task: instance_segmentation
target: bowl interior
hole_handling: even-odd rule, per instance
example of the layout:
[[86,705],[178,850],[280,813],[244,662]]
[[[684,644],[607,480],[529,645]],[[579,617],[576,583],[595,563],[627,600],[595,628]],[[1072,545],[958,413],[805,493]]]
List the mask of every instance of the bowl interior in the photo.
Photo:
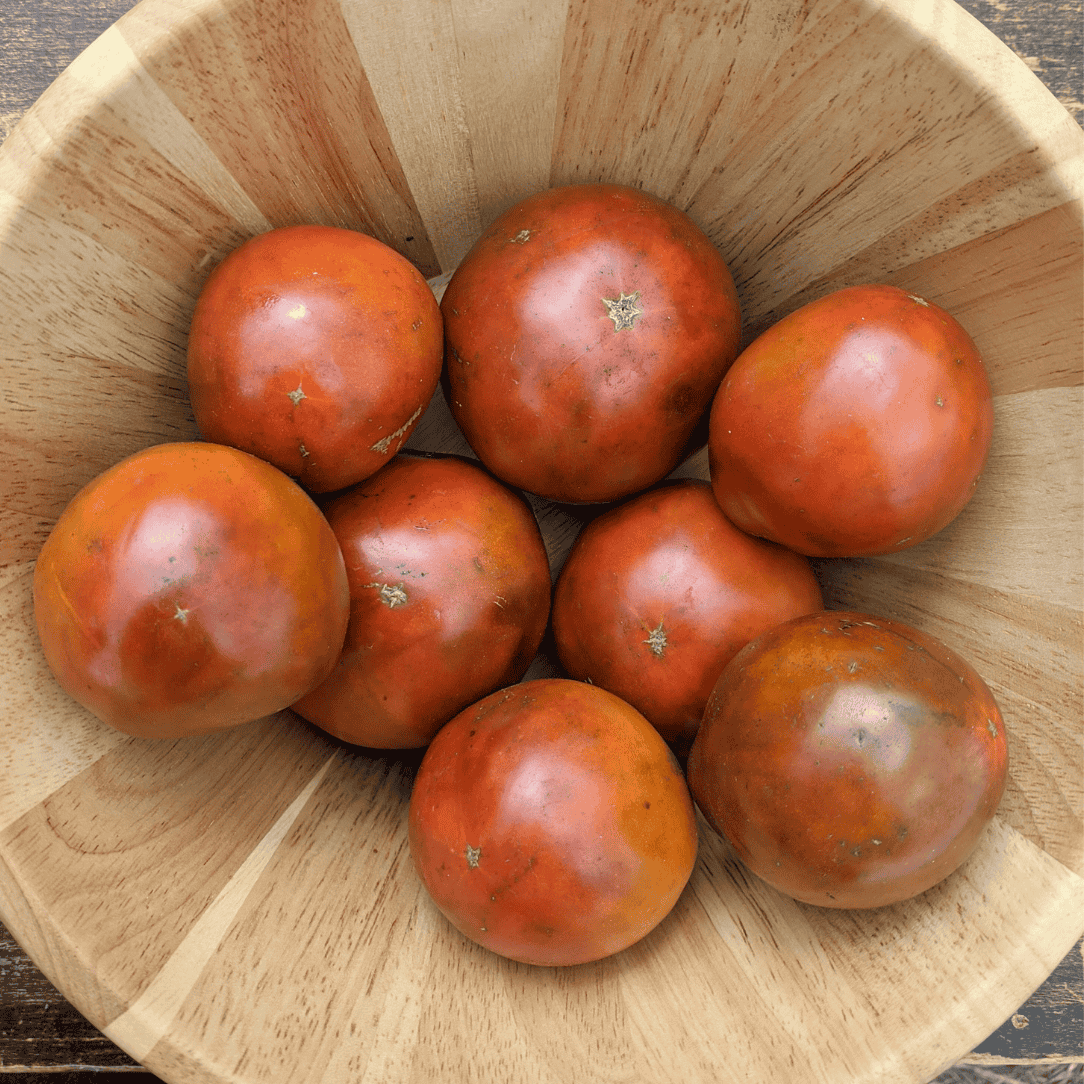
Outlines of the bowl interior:
[[[611,0],[401,0],[143,0],[61,76],[0,148],[0,426],[9,467],[0,486],[0,677],[6,721],[0,736],[0,916],[60,990],[117,1043],[167,1081],[606,1080],[616,1064],[630,1080],[761,1080],[870,1081],[926,1081],[997,1027],[1051,971],[1084,928],[1082,789],[1082,250],[1080,129],[1020,61],[950,0],[920,6],[847,0],[616,4]],[[156,442],[196,437],[183,379],[187,320],[208,270],[241,240],[274,226],[317,221],[368,231],[415,261],[438,293],[476,236],[501,210],[542,187],[597,179],[640,186],[686,210],[723,252],[737,281],[748,338],[805,301],[852,282],[888,281],[933,300],[958,317],[983,352],[995,395],[996,429],[988,468],[963,515],[933,540],[891,557],[817,564],[830,604],[892,616],[934,634],[969,659],[998,696],[1010,736],[1010,780],[998,817],[963,870],[921,898],[871,913],[828,912],[794,903],[753,879],[705,826],[698,869],[674,913],[642,943],[613,959],[558,972],[512,964],[468,944],[431,908],[409,864],[403,820],[413,762],[339,745],[286,713],[215,738],[156,744],[110,733],[58,691],[37,649],[29,587],[35,554],[65,503],[83,483],[127,453]],[[409,447],[471,454],[438,393]],[[581,523],[571,511],[534,500],[555,574]],[[675,473],[708,477],[702,452]],[[558,671],[543,653],[530,676]]]

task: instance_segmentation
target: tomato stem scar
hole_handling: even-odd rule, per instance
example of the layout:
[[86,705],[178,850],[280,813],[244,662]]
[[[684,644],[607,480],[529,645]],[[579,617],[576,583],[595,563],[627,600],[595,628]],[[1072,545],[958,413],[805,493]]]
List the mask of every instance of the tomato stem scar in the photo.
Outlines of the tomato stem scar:
[[379,589],[380,600],[391,608],[404,604],[409,600],[402,583],[394,585],[373,582],[363,586],[367,588],[375,588]]
[[467,863],[469,868],[477,868],[481,854],[481,847],[473,847],[469,844],[467,844],[465,852]]
[[298,386],[294,391],[287,392],[287,396],[295,407],[299,404],[299,402],[307,397],[302,389],[300,380]]
[[650,631],[648,638],[642,642],[648,645],[653,655],[660,659],[663,655],[668,642],[663,627],[663,622],[661,619],[658,626]]
[[637,308],[636,304],[640,297],[640,292],[636,291],[631,295],[626,295],[622,292],[619,299],[601,298],[607,310],[607,315],[614,321],[615,333],[634,326],[636,316],[641,315],[643,310]]

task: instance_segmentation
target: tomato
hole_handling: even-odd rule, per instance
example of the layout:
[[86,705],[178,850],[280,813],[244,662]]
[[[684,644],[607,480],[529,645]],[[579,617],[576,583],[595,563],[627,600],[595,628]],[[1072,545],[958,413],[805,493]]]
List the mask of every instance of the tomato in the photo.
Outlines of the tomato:
[[678,763],[655,729],[632,707],[604,690],[565,678],[532,680],[494,693],[459,714],[439,732],[422,759],[408,807],[410,853],[421,880],[438,908],[466,937],[503,956],[531,964],[570,965],[610,956],[644,937],[670,912],[691,875],[697,852],[697,832],[692,802]]
[[342,647],[349,613],[349,595],[342,555],[332,530],[310,497],[280,470],[242,451],[212,444],[189,442],[153,446],[122,460],[85,486],[65,509],[42,547],[34,572],[35,619],[46,660],[64,690],[102,720],[129,735],[172,738],[224,729],[282,710],[327,677]]
[[558,655],[568,674],[612,691],[640,710],[680,754],[688,752],[716,678],[732,656],[756,635],[790,618],[823,608],[821,590],[807,559],[777,545],[743,534],[724,517],[707,482],[686,480],[651,490],[605,512],[584,527],[570,550],[555,589],[552,620]]
[[189,398],[203,438],[238,447],[273,463],[313,492],[329,492],[362,481],[388,462],[413,430],[437,388],[442,362],[442,322],[436,300],[421,274],[404,257],[374,238],[349,229],[309,225],[278,228],[253,238],[226,256],[209,276],[196,302],[188,344]]
[[514,485],[555,501],[578,503],[605,502],[639,491],[662,478],[675,466],[740,344],[740,313],[734,282],[719,252],[688,216],[654,196],[618,185],[588,184],[544,190],[503,213],[482,235],[454,273],[440,304],[445,322],[447,395],[452,413],[474,451],[495,474]]
[[993,695],[971,665],[935,638],[893,620],[858,613],[834,612],[797,618],[762,635],[734,657],[717,680],[690,755],[687,774],[692,794],[709,823],[730,841],[741,860],[760,878],[798,900],[835,908],[872,908],[894,903],[924,892],[952,873],[971,853],[1000,802],[1008,766],[1005,727]]
[[868,285],[838,290],[788,315],[751,342],[725,376],[711,406],[708,462],[716,497],[727,516],[740,528],[811,556],[838,557],[890,553],[918,544],[950,523],[970,499],[989,451],[993,421],[992,395],[978,349],[958,322],[938,306],[889,285]]
[[536,520],[525,501],[473,462],[454,457],[428,458],[401,454],[369,480],[331,498],[324,510],[345,554],[350,585],[351,615],[343,652],[331,677],[293,706],[303,717],[343,740],[368,747],[413,748],[424,746],[451,716],[496,688],[522,679],[539,648],[549,616],[551,585],[548,558]]

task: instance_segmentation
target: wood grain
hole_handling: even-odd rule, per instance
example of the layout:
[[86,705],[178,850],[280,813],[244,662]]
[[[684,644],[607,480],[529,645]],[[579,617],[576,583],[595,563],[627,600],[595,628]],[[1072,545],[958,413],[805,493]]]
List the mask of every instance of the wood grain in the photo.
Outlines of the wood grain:
[[[998,1027],[1065,959],[1084,927],[1081,730],[1084,486],[1081,474],[1081,129],[1018,59],[952,3],[866,5],[858,0],[686,5],[447,0],[370,6],[343,0],[146,1],[70,65],[0,148],[0,340],[5,348],[0,443],[14,469],[0,484],[0,684],[6,714],[0,734],[0,914],[48,977],[96,1028],[169,1081],[780,1079],[922,1081],[948,1067]],[[999,413],[994,453],[974,504],[944,535],[893,559],[825,564],[819,571],[835,605],[863,604],[936,633],[976,662],[1002,701],[1013,744],[1010,786],[999,817],[965,870],[919,900],[872,914],[836,914],[796,905],[753,881],[709,831],[691,888],[657,933],[618,958],[554,974],[492,958],[460,938],[430,908],[407,862],[402,817],[413,768],[409,758],[373,757],[329,741],[287,713],[213,740],[156,745],[109,734],[60,696],[36,653],[27,588],[32,558],[73,489],[130,449],[194,432],[181,375],[186,318],[208,268],[243,236],[302,218],[351,225],[387,239],[427,271],[437,292],[481,225],[514,199],[544,184],[599,177],[644,185],[690,210],[734,266],[750,334],[806,299],[854,278],[883,277],[941,302],[974,331],[990,368]],[[577,515],[534,499],[555,574],[580,524]],[[468,453],[438,396],[412,443]],[[705,476],[702,456],[682,470]],[[534,672],[557,672],[543,653]]]

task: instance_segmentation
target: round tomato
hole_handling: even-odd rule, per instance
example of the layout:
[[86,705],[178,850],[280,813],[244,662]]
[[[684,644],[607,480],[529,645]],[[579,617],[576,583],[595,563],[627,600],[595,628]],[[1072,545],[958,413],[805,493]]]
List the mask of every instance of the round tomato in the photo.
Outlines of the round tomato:
[[456,457],[420,457],[401,454],[372,478],[330,499],[324,510],[345,555],[350,586],[351,616],[342,655],[328,679],[293,706],[300,715],[343,740],[373,748],[416,748],[426,745],[439,728],[461,709],[500,686],[522,678],[539,648],[549,616],[551,588],[548,558],[537,523],[527,503],[476,464]]
[[777,545],[742,533],[724,517],[707,482],[687,480],[661,486],[604,513],[584,527],[570,550],[555,588],[552,622],[559,658],[570,675],[610,690],[640,710],[681,755],[688,752],[716,678],[732,656],[758,634],[793,617],[823,608],[821,590],[807,559]]
[[740,528],[811,556],[840,557],[888,553],[913,546],[945,527],[969,501],[989,451],[993,421],[992,394],[978,350],[960,324],[938,306],[891,286],[873,285],[842,289],[796,310],[763,333],[746,348],[724,378],[712,404],[709,435],[709,465],[715,494],[726,515]]
[[64,510],[40,552],[34,575],[35,617],[46,660],[64,690],[106,723],[135,736],[171,738],[224,729],[284,709],[327,677],[342,647],[349,613],[349,595],[342,555],[332,530],[311,498],[290,478],[263,460],[227,446],[189,442],[153,446],[124,459],[85,486]]
[[203,438],[241,448],[273,463],[313,492],[328,492],[362,481],[388,462],[413,430],[437,388],[442,361],[442,322],[436,300],[422,276],[404,257],[372,237],[343,228],[309,225],[275,229],[253,238],[233,251],[211,272],[196,303],[188,343],[188,385],[195,418]]
[[526,199],[501,215],[483,234],[453,274],[441,303],[445,324],[448,398],[451,411],[472,448],[495,474],[514,485],[556,501],[578,503],[610,501],[634,493],[663,478],[676,464],[740,344],[740,312],[734,282],[719,252],[688,216],[654,196],[619,185],[590,184],[551,189]]
[[734,657],[717,680],[689,758],[688,779],[693,796],[709,823],[728,839],[743,862],[765,881],[798,900],[835,908],[872,908],[911,898],[943,880],[969,856],[1000,802],[1007,769],[1006,733],[998,706],[983,680],[964,659],[932,637],[892,620],[856,613],[833,612],[797,618],[757,638]]
[[635,709],[604,690],[565,678],[530,681],[496,692],[459,714],[439,732],[422,759],[410,800],[408,820],[411,855],[420,878],[439,909],[467,937],[500,955],[531,964],[568,965],[599,959],[622,950],[645,936],[670,912],[691,875],[697,852],[697,831],[692,803],[678,763],[659,735]]

